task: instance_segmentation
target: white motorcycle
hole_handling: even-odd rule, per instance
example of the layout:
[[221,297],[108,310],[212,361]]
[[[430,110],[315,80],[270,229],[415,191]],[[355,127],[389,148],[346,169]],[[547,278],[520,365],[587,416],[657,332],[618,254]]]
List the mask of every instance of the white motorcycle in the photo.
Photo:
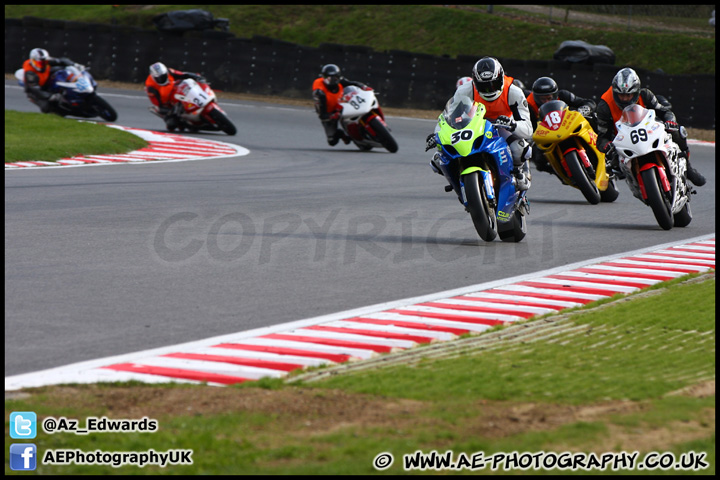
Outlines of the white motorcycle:
[[[180,125],[177,127],[181,130],[186,129],[192,132],[200,130],[222,131],[229,135],[236,135],[237,129],[224,111],[217,103],[216,95],[206,82],[198,82],[192,79],[184,79],[175,86],[172,93],[172,98],[176,101],[175,108],[179,108]],[[150,111],[160,117],[164,118],[156,106],[151,106]]]
[[692,221],[692,214],[689,203],[691,191],[687,183],[687,162],[685,157],[680,155],[680,149],[665,128],[664,123],[656,120],[654,111],[635,104],[625,108],[620,119],[616,124],[617,134],[612,142],[619,156],[620,167],[625,174],[627,183],[633,195],[651,208],[658,223],[664,230],[670,230],[673,226],[685,227]]
[[354,86],[344,87],[343,94],[339,101],[340,112],[339,123],[343,130],[361,150],[368,151],[375,147],[386,148],[389,152],[394,153],[398,151],[398,145],[385,121],[384,115],[373,90],[369,89],[365,90]]

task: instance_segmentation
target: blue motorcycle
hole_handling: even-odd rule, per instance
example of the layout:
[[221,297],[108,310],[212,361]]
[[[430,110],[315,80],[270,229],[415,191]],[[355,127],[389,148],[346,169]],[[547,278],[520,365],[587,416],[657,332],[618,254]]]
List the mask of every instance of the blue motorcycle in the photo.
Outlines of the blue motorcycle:
[[[81,66],[68,66],[51,72],[48,82],[48,91],[53,94],[59,93],[60,97],[54,106],[54,110],[62,116],[68,115],[77,117],[88,118],[99,117],[110,122],[116,121],[118,116],[113,107],[104,99],[97,94],[97,84],[88,70]],[[24,87],[24,78],[22,68],[15,73],[20,85]]]
[[527,230],[526,216],[529,212],[529,205],[525,191],[518,191],[515,186],[516,180],[512,173],[514,167],[511,153],[507,143],[498,133],[497,129],[485,117],[485,108],[483,104],[473,102],[471,98],[463,95],[457,95],[450,99],[438,120],[438,128],[435,136],[438,152],[432,161],[449,183],[445,191],[455,191],[459,200],[470,214],[476,231],[483,240],[492,241],[498,236],[505,242],[519,242],[525,237]]

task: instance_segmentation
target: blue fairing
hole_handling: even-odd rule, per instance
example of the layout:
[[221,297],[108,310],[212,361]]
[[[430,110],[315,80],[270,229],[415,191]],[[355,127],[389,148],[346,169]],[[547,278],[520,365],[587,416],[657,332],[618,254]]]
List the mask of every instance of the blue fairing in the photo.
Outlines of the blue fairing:
[[[518,198],[514,183],[512,155],[505,139],[498,135],[497,129],[490,122],[486,121],[485,130],[486,135],[477,138],[473,149],[468,157],[485,152],[489,154],[494,158],[499,174],[499,179],[495,179],[495,192],[497,200],[498,214],[498,222],[502,223],[511,220]],[[441,152],[439,166],[441,171],[456,191],[460,192],[460,178],[457,171],[453,176],[451,168],[452,163],[463,157],[451,146],[441,145]],[[489,174],[482,172],[483,178]]]

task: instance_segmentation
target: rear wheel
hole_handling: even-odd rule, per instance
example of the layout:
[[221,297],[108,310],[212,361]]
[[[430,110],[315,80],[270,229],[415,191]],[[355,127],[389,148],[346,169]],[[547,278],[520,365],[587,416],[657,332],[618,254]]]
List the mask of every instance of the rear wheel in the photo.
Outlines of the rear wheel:
[[592,178],[588,174],[587,170],[580,160],[576,151],[570,150],[564,157],[573,180],[576,186],[579,188],[583,195],[590,204],[598,204],[601,199],[600,193]]
[[511,220],[505,224],[498,224],[498,234],[503,242],[519,242],[526,236],[527,228],[526,217],[518,210],[515,211]]
[[619,195],[619,191],[617,189],[617,179],[613,175],[608,181],[608,185],[606,190],[600,192],[600,197],[602,202],[606,202],[608,203],[613,202],[617,199]]
[[229,135],[234,135],[238,132],[235,126],[230,120],[220,109],[215,108],[208,114],[212,119],[223,132]]
[[493,241],[497,235],[497,223],[496,212],[489,204],[485,190],[484,183],[480,181],[480,176],[479,172],[474,172],[465,175],[461,178],[467,202],[467,209],[471,216],[475,228],[480,237],[486,241]]
[[674,215],[674,227],[684,227],[688,225],[692,220],[692,214],[689,202],[684,205],[684,207],[678,213]]
[[370,122],[370,126],[375,132],[375,140],[379,142],[385,148],[390,152],[394,153],[398,151],[398,145],[396,141],[392,136],[388,130],[386,126],[379,117],[374,117]]
[[673,216],[671,210],[671,206],[667,200],[660,186],[660,182],[658,176],[657,168],[651,168],[640,172],[647,196],[647,202],[650,206],[659,225],[665,230],[670,230],[674,224]]

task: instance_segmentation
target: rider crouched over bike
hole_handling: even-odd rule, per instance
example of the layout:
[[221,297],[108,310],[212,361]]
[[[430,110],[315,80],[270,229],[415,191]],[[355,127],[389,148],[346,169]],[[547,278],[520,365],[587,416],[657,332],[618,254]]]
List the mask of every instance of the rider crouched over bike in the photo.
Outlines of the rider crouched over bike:
[[[577,111],[587,119],[593,129],[597,131],[597,121],[595,116],[596,104],[592,99],[587,99],[574,94],[568,90],[563,89],[559,89],[557,84],[551,77],[540,77],[533,83],[531,91],[527,97],[529,108],[531,121],[534,130],[537,125],[539,108],[544,104],[553,100],[560,100],[567,104],[569,108]],[[533,148],[532,161],[538,171],[544,171],[552,174],[554,171],[545,158],[543,153],[537,148]]]
[[332,146],[336,145],[341,138],[345,144],[349,144],[351,140],[342,130],[338,129],[338,122],[340,115],[340,110],[338,106],[339,100],[343,93],[343,88],[349,86],[356,86],[363,89],[368,89],[367,85],[359,82],[349,80],[341,75],[340,68],[334,64],[328,64],[322,67],[320,76],[314,80],[312,87],[312,94],[316,111],[324,129],[326,134],[328,144]]
[[[474,64],[472,72],[472,82],[461,85],[457,88],[455,95],[466,95],[475,102],[482,103],[486,108],[486,118],[498,128],[499,135],[506,139],[512,155],[514,167],[513,172],[516,178],[516,186],[519,191],[527,190],[531,183],[531,175],[529,166],[530,148],[533,130],[533,126],[530,121],[530,113],[525,95],[521,88],[513,84],[513,78],[505,75],[503,67],[498,60],[492,57],[484,57]],[[426,150],[436,147],[435,132],[426,138]],[[434,165],[434,156],[430,166],[439,174],[439,169]]]
[[606,161],[612,170],[618,177],[623,178],[619,168],[619,159],[612,142],[617,132],[615,124],[621,117],[623,109],[629,105],[638,104],[648,109],[654,109],[658,120],[664,122],[667,130],[671,135],[673,140],[679,147],[687,163],[687,179],[697,186],[703,186],[706,182],[706,178],[691,166],[687,135],[685,128],[678,125],[675,115],[666,104],[659,102],[653,92],[646,88],[641,88],[641,82],[636,72],[630,68],[623,68],[613,78],[611,86],[602,96],[597,108],[598,132],[597,148],[606,154]]
[[36,104],[43,113],[60,113],[56,106],[61,97],[60,93],[52,93],[48,90],[50,77],[53,70],[52,67],[64,67],[78,65],[66,58],[52,58],[46,50],[41,48],[33,48],[30,53],[30,58],[23,63],[23,80],[25,92],[30,101]]
[[182,113],[182,105],[173,98],[172,94],[175,84],[180,81],[190,78],[198,82],[206,82],[205,78],[198,74],[181,71],[166,67],[162,62],[156,62],[149,67],[149,74],[145,83],[145,90],[151,102],[158,108],[158,112],[163,118],[169,131],[173,131],[180,126],[180,113]]

